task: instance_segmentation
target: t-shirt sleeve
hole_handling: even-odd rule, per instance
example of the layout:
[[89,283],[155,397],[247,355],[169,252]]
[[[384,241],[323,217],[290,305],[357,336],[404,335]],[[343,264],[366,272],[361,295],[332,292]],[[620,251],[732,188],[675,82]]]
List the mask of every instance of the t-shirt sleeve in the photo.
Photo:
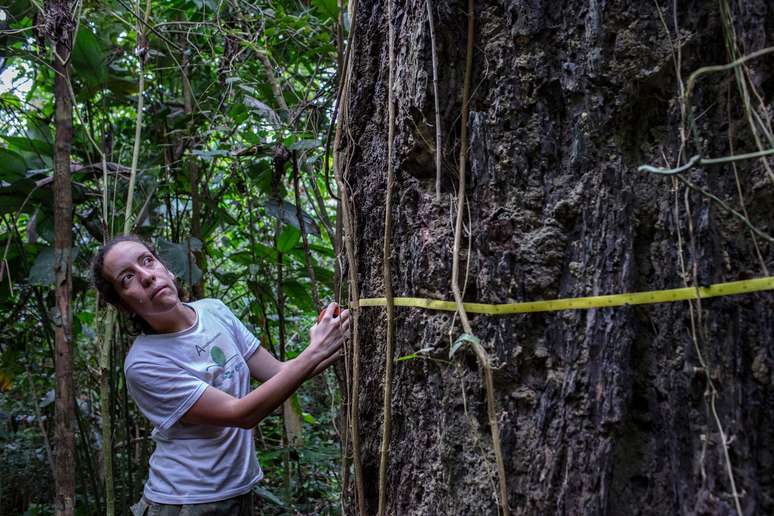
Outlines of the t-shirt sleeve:
[[125,374],[129,393],[136,402],[142,412],[160,432],[166,431],[176,423],[193,405],[202,395],[208,384],[181,368],[170,365],[161,365],[153,363],[135,362],[126,369]]
[[217,301],[226,315],[230,326],[231,326],[234,340],[244,360],[248,360],[260,347],[260,342],[258,338],[254,336],[250,330],[238,319],[224,303]]

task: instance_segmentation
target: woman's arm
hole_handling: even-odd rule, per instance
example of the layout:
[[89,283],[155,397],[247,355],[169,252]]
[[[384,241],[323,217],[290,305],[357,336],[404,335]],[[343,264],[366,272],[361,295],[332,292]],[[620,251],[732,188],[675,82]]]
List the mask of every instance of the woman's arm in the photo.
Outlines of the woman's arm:
[[290,397],[321,360],[316,357],[300,356],[295,360],[287,365],[277,374],[244,397],[240,399],[235,398],[229,394],[209,385],[200,398],[181,419],[185,423],[221,426],[234,426],[244,428],[252,428]]
[[[322,370],[338,356],[342,341],[349,328],[349,313],[345,310],[339,318],[332,317],[336,304],[330,304],[322,321],[314,326],[310,332],[311,340],[309,347],[293,360],[283,363],[275,359],[266,351],[262,349],[255,353],[247,363],[252,375],[260,379],[267,378],[263,384],[243,398],[238,399],[210,385],[198,400],[181,419],[185,423],[252,428],[291,396],[304,380]],[[267,357],[271,358],[266,363],[260,361]],[[253,361],[262,363],[250,365]]]
[[[247,363],[251,376],[261,382],[267,381],[283,370],[284,367],[295,360],[295,359],[286,362],[282,362],[277,359],[269,352],[263,348],[259,348],[250,358]],[[320,373],[332,363],[341,357],[341,351],[338,352],[318,364],[310,374],[304,379],[308,379]]]

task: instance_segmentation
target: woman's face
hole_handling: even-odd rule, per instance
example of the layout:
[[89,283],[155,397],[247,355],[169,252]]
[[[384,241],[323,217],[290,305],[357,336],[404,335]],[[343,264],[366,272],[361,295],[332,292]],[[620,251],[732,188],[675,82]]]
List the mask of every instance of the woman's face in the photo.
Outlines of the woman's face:
[[107,252],[104,258],[102,273],[104,278],[112,284],[122,303],[123,308],[142,317],[147,321],[149,317],[159,316],[173,308],[180,302],[175,284],[174,277],[162,263],[156,259],[149,249],[139,242],[125,241],[118,243]]

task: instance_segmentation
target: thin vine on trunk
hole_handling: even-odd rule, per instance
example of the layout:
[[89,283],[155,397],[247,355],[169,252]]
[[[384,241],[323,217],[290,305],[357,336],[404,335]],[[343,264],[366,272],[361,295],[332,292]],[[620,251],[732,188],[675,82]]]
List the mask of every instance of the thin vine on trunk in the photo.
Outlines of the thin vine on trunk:
[[468,145],[467,139],[471,77],[475,28],[475,5],[474,0],[468,0],[468,19],[466,60],[461,121],[461,137],[459,165],[459,180],[452,271],[452,288],[460,317],[464,330],[470,337],[468,341],[471,345],[479,361],[483,376],[487,400],[488,414],[494,452],[497,464],[499,487],[499,504],[503,516],[508,516],[509,512],[506,477],[500,437],[490,360],[479,340],[475,338],[464,306],[459,284],[459,258],[463,226],[463,214],[465,206],[465,193],[466,181],[465,177]]

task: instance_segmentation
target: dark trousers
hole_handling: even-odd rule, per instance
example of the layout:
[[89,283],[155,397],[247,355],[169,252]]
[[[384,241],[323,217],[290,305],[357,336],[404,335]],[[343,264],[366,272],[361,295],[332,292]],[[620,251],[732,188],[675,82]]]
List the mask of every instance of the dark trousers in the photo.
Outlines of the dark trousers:
[[215,502],[196,504],[178,505],[158,504],[147,499],[143,496],[140,501],[130,508],[133,516],[255,516],[252,490],[243,495]]

